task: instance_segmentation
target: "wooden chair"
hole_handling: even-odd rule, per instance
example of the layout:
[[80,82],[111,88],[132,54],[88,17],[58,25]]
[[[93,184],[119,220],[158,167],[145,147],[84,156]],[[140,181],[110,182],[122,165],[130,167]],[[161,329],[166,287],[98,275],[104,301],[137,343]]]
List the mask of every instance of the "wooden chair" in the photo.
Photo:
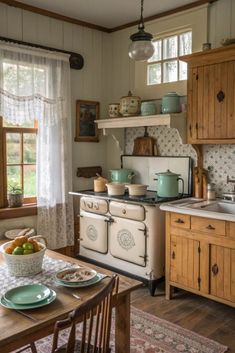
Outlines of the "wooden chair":
[[[113,293],[118,291],[118,276],[114,274],[108,284],[99,292],[85,303],[83,303],[76,309],[68,315],[67,319],[63,320],[57,321],[55,325],[52,348],[52,353],[109,353],[110,351],[109,345],[112,313],[112,307]],[[58,347],[58,342],[60,331],[69,327],[69,334],[68,341],[65,345]],[[81,323],[81,337],[76,340],[76,327],[78,323]]]

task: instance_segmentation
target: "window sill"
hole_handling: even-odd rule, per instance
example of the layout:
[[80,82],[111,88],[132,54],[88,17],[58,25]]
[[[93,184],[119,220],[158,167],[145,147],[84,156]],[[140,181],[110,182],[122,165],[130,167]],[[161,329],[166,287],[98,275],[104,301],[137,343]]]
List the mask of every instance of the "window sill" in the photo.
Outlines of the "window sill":
[[0,211],[0,220],[14,218],[32,216],[37,215],[37,205],[35,204],[26,204],[22,206],[15,208],[1,208]]

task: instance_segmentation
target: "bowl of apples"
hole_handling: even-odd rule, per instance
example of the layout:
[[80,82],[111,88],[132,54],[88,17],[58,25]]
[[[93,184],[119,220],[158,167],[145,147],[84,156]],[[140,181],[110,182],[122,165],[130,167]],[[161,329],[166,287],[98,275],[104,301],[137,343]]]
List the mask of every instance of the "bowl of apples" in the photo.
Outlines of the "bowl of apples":
[[[29,238],[25,236],[16,237],[14,240],[3,244],[1,247],[1,251],[7,265],[9,274],[16,276],[25,276],[34,275],[42,271],[42,267],[43,259],[47,246],[47,242],[45,238],[41,235],[37,235]],[[43,239],[43,243],[39,241]]]

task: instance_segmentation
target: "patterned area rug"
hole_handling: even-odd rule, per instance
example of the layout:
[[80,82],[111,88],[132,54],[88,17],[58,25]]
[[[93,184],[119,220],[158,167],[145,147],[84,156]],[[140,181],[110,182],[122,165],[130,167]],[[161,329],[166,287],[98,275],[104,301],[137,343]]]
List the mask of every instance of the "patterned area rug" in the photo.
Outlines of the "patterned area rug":
[[[222,345],[214,341],[199,335],[191,331],[182,328],[178,326],[132,307],[131,310],[131,353],[223,353],[227,351],[228,347]],[[49,336],[36,342],[38,353],[51,353],[51,336]],[[112,325],[111,344],[112,352],[115,352],[114,345],[114,325]],[[66,343],[67,334],[66,330],[61,334],[60,343]],[[31,350],[25,350],[25,353],[31,353]]]

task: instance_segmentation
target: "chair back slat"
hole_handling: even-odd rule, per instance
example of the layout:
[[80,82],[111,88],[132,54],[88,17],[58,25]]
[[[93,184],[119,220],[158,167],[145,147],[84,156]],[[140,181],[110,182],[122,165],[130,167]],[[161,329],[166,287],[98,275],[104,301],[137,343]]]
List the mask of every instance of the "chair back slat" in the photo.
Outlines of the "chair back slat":
[[90,320],[89,323],[88,335],[87,342],[87,346],[86,353],[89,353],[91,348],[92,333],[93,329],[93,322],[94,320],[93,311],[92,309],[89,313]]
[[[53,341],[52,353],[62,352],[71,353],[110,353],[109,345],[112,314],[112,304],[113,294],[118,292],[118,275],[113,275],[111,279],[103,289],[94,296],[70,313],[67,319],[59,321],[55,325]],[[70,327],[70,331],[66,348],[64,346],[62,351],[58,345],[59,331],[68,326],[68,322]],[[81,334],[76,338],[76,327],[78,323],[81,323]],[[79,339],[79,344],[77,339]]]

